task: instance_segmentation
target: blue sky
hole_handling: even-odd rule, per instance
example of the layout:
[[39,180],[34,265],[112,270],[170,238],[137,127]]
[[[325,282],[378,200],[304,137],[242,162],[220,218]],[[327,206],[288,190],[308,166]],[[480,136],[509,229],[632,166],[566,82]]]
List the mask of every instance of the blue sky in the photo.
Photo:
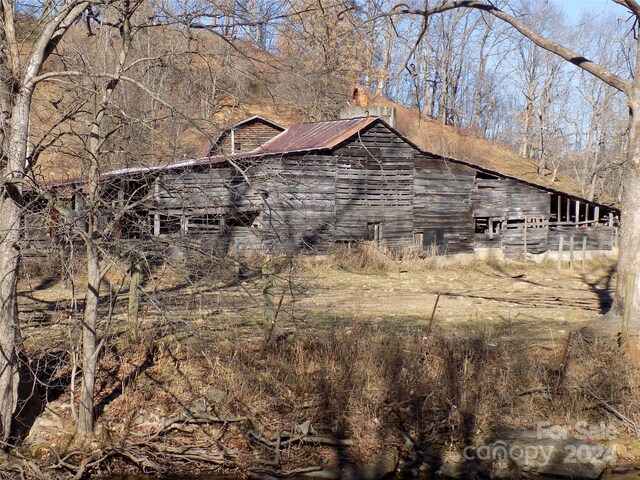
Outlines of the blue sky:
[[626,18],[626,12],[624,8],[616,4],[611,0],[555,0],[555,2],[561,9],[565,11],[569,19],[573,22],[577,22],[581,17],[582,13],[586,13],[590,16],[596,16],[603,13],[614,12]]

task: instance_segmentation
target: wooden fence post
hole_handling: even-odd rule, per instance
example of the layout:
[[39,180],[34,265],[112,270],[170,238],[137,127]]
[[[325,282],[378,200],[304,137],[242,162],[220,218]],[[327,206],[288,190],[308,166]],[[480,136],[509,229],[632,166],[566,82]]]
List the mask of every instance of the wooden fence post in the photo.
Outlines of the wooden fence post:
[[438,291],[436,298],[432,311],[427,331],[427,335],[428,337],[431,333],[437,307],[440,296],[440,294]]
[[587,245],[587,237],[583,235],[582,248],[582,253],[581,270],[584,271],[586,261]]
[[559,244],[558,259],[557,266],[558,270],[560,270],[562,266],[563,249],[564,239],[564,235],[560,235]]
[[572,234],[570,237],[570,257],[569,261],[570,265],[570,269],[573,270],[574,266],[574,237]]

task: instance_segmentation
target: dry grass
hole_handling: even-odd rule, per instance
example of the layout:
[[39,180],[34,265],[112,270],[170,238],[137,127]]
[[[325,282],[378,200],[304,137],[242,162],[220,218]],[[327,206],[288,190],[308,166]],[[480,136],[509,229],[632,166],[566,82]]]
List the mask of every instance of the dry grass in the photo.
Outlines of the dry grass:
[[[440,254],[437,246],[424,250],[413,247],[395,248],[389,248],[384,242],[378,243],[371,241],[361,241],[348,244],[339,244],[332,247],[325,257],[325,265],[331,268],[339,270],[362,273],[407,272],[424,272],[436,269],[452,268],[477,265],[491,265],[497,262],[493,259],[478,259],[459,256],[449,256]],[[315,261],[316,267],[322,262]]]
[[[248,417],[244,423],[202,425],[190,432],[172,432],[164,441],[174,444],[207,445],[213,453],[232,450],[242,469],[252,465],[256,458],[271,459],[274,451],[250,439],[249,429],[270,439],[307,421],[317,433],[355,440],[351,448],[292,446],[282,452],[284,467],[337,462],[340,455],[363,461],[380,451],[397,447],[408,459],[424,450],[437,459],[452,447],[481,442],[507,428],[536,428],[539,421],[571,427],[581,420],[592,426],[605,422],[627,436],[629,427],[603,409],[603,400],[633,420],[640,419],[640,373],[634,351],[624,352],[611,343],[575,341],[565,373],[561,367],[564,342],[533,342],[529,327],[519,326],[517,308],[527,308],[528,299],[539,302],[562,285],[575,301],[575,307],[546,305],[554,328],[564,328],[557,317],[597,306],[597,298],[586,295],[611,276],[613,263],[590,264],[588,273],[558,272],[545,265],[526,265],[514,263],[497,264],[480,262],[445,267],[435,255],[422,258],[413,251],[395,252],[370,244],[353,245],[351,255],[337,249],[325,258],[272,258],[277,293],[294,271],[298,288],[295,306],[288,289],[276,343],[266,349],[262,343],[261,277],[222,290],[211,282],[226,283],[217,270],[176,291],[194,272],[163,270],[171,295],[164,298],[162,315],[142,316],[141,338],[132,343],[124,323],[113,326],[114,337],[104,356],[96,401],[105,407],[98,423],[108,426],[112,442],[151,432],[162,420],[187,411],[208,411],[222,417]],[[71,425],[68,388],[48,409],[46,415],[59,415],[65,425]],[[436,291],[447,292],[437,312],[435,334],[426,337],[424,326]],[[480,312],[477,328],[441,328],[450,318],[469,316],[471,311]],[[366,302],[369,296],[373,302],[368,308],[379,320],[344,309],[350,301]],[[408,314],[419,299],[421,322],[395,316]],[[501,312],[505,301],[514,311],[495,322],[492,304]],[[265,260],[260,255],[244,259],[258,273]],[[67,432],[49,432],[45,442],[55,445]],[[541,318],[532,317],[531,323],[540,324]]]
[[569,365],[564,375],[561,368],[563,346],[527,348],[523,343],[506,342],[488,335],[457,338],[440,336],[426,337],[420,328],[404,334],[369,327],[354,320],[350,327],[295,335],[266,350],[254,343],[237,344],[232,331],[210,338],[177,342],[175,338],[163,340],[152,365],[127,388],[125,394],[110,403],[101,421],[110,423],[115,435],[127,435],[127,428],[139,433],[145,431],[144,421],[126,423],[121,419],[170,417],[179,411],[199,409],[203,404],[220,416],[248,416],[247,423],[223,428],[203,426],[201,434],[216,437],[218,447],[237,449],[248,458],[255,453],[267,458],[273,453],[248,440],[246,433],[249,428],[272,440],[280,430],[290,430],[308,420],[316,432],[355,440],[349,449],[298,447],[283,450],[283,461],[290,466],[336,461],[342,455],[364,462],[378,451],[399,447],[408,458],[420,450],[438,458],[452,445],[476,444],[510,428],[536,429],[539,421],[573,428],[579,420],[595,426],[605,422],[622,436],[630,434],[627,426],[608,413],[587,390],[634,419],[640,417],[640,369],[616,348],[606,343],[586,344],[578,342],[571,351]]

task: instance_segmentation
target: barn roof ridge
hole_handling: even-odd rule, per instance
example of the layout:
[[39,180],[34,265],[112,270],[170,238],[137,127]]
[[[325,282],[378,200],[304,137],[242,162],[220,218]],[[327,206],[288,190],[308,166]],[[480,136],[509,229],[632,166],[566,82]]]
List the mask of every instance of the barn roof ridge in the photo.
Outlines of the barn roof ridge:
[[219,130],[216,135],[209,140],[205,141],[200,148],[199,153],[199,157],[204,157],[212,148],[224,135],[237,128],[256,120],[260,120],[281,131],[286,131],[288,128],[264,116],[256,114],[249,117],[245,118]]
[[[292,125],[262,145],[253,150],[240,153],[225,155],[203,156],[163,165],[117,169],[102,174],[100,178],[109,178],[121,175],[149,173],[157,171],[192,167],[237,160],[242,160],[272,156],[332,150],[353,138],[364,129],[379,122],[422,155],[427,155],[467,166],[476,170],[515,180],[524,184],[553,193],[560,194],[596,205],[617,209],[615,205],[599,201],[590,201],[580,196],[565,190],[535,182],[480,165],[474,162],[427,151],[420,147],[401,132],[387,123],[384,119],[376,116],[364,116],[347,119],[338,119],[315,122],[305,122]],[[255,115],[233,125],[241,125],[256,118],[278,125],[264,117]],[[69,180],[48,185],[52,186],[67,185],[80,182],[83,180]]]

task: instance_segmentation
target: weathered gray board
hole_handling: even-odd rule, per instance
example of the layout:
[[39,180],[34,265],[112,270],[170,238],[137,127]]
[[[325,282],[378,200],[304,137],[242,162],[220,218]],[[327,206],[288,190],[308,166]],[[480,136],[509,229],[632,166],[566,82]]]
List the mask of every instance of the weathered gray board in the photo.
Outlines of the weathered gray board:
[[[200,171],[190,170],[161,174],[154,213],[160,215],[163,222],[173,218],[173,227],[161,226],[162,234],[210,234],[228,235],[236,228],[235,237],[245,237],[258,248],[280,247],[286,250],[323,249],[332,242],[361,240],[367,237],[369,224],[380,224],[381,239],[393,245],[410,245],[413,240],[413,157],[416,151],[385,127],[376,125],[333,152],[289,155],[252,160],[241,175],[231,166],[201,167]],[[236,225],[225,232],[224,223],[247,214],[256,217],[250,225]],[[178,221],[181,226],[180,232],[174,230]],[[205,219],[211,219],[210,226]]]
[[587,250],[599,250],[606,251],[611,250],[613,246],[615,233],[613,227],[602,225],[596,226],[581,226],[577,227],[573,226],[551,226],[548,236],[548,250],[559,250],[560,235],[564,236],[564,250],[568,250],[569,242],[572,235],[574,238],[575,249],[582,248],[582,240],[586,235],[587,239]]
[[474,183],[474,172],[471,168],[444,160],[440,158],[432,158],[420,155],[416,160],[413,216],[414,214],[414,232],[424,234],[424,229],[435,230],[441,229],[444,240],[444,247],[448,253],[473,252],[474,223],[470,198]]
[[483,246],[490,246],[496,243],[503,248],[504,254],[510,257],[517,257],[525,252],[525,244],[527,253],[541,253],[547,250],[547,237],[548,229],[544,223],[549,221],[550,211],[549,194],[544,191],[509,178],[484,178],[480,175],[476,175],[475,186],[471,196],[474,218],[490,218],[501,225],[501,235],[494,235],[493,243],[486,235],[481,235],[478,239],[478,243]]

